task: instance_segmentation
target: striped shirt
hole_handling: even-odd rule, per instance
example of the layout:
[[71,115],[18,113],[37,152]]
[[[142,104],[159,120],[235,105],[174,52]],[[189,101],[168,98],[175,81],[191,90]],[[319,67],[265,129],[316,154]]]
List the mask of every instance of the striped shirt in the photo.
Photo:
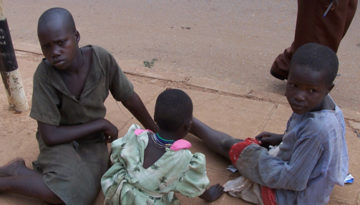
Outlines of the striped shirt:
[[347,147],[345,139],[345,124],[343,114],[339,107],[335,106],[335,110],[323,110],[314,112],[310,112],[300,115],[294,113],[289,120],[282,142],[279,146],[279,153],[274,157],[269,155],[266,149],[257,145],[253,144],[244,149],[239,158],[236,165],[242,175],[257,183],[271,188],[276,189],[276,200],[279,205],[298,204],[303,205],[326,204],[329,200],[331,192],[335,184],[342,185],[348,172],[348,158]]

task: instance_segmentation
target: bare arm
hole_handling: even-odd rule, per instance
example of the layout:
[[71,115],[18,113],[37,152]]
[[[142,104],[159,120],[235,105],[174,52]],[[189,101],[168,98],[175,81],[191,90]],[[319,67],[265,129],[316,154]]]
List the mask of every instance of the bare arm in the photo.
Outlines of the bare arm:
[[228,153],[232,145],[242,140],[236,139],[229,135],[220,131],[215,130],[199,120],[197,118],[193,117],[192,124],[192,128],[191,126],[190,133],[191,133],[202,139],[205,144],[212,150],[219,154],[228,159]]
[[155,132],[157,132],[159,128],[158,127],[153,120],[150,115],[143,103],[142,101],[136,92],[134,92],[132,96],[128,98],[124,101],[122,102],[124,106],[128,109],[137,120],[139,120],[142,125],[146,128],[151,130]]
[[104,119],[99,119],[90,122],[78,125],[68,126],[57,126],[51,125],[44,123],[38,121],[38,129],[41,137],[46,145],[51,146],[70,142],[81,138],[97,132],[103,131],[106,136],[109,136],[109,141],[116,139],[118,135],[118,130],[113,124],[108,121]]

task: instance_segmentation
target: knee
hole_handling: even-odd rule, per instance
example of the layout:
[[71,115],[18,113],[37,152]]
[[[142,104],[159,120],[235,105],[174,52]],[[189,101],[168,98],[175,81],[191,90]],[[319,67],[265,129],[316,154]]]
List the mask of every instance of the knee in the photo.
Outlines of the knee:
[[43,199],[48,203],[55,205],[61,205],[65,204],[57,195],[50,191],[51,192],[45,193],[44,194]]
[[244,140],[232,138],[230,139],[224,140],[223,145],[224,149],[226,149],[226,151],[229,151],[232,146],[237,143],[242,141]]

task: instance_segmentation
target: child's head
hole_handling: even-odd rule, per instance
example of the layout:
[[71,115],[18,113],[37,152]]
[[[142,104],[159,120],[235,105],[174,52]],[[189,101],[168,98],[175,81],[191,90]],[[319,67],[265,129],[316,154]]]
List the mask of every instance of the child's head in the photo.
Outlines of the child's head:
[[338,59],[334,51],[327,47],[316,43],[309,43],[298,48],[293,56],[291,61],[289,73],[286,90],[286,97],[293,111],[298,114],[301,114],[312,111],[317,111],[322,109],[324,99],[334,86],[333,82],[337,74],[338,68]]
[[192,120],[193,105],[191,99],[184,91],[177,89],[167,89],[161,93],[158,97],[156,101],[154,117],[155,122],[156,122],[161,130],[171,133],[178,133],[183,136],[178,137],[184,137],[188,132],[191,126]]
[[80,39],[80,35],[75,26],[74,20],[70,12],[63,8],[52,8],[45,11],[40,17],[38,21],[38,26],[37,30],[38,34],[38,37],[43,54],[49,63],[58,69],[63,70],[69,67],[72,63],[78,52],[79,48],[78,43]]

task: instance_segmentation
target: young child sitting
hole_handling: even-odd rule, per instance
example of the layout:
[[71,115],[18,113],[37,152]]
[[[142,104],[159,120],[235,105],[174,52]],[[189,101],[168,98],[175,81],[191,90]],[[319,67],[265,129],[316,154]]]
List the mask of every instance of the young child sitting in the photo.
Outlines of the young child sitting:
[[[329,201],[329,197],[335,184],[343,185],[348,169],[348,160],[347,147],[345,139],[345,124],[342,112],[328,94],[334,86],[333,82],[337,74],[338,66],[338,60],[336,55],[330,48],[314,43],[310,43],[298,48],[292,59],[286,89],[286,96],[289,104],[294,112],[288,121],[287,128],[284,134],[262,133],[254,139],[247,139],[243,141],[234,138],[224,133],[214,130],[198,120],[193,119],[191,132],[203,139],[204,143],[218,153],[231,160],[234,166],[239,170],[240,174],[256,184],[245,185],[252,189],[242,190],[240,185],[244,185],[244,180],[233,181],[225,185],[225,191],[230,191],[232,196],[236,196],[257,204],[279,204],[283,205],[296,204],[325,204]],[[278,145],[277,152],[273,157],[266,148],[269,145]]]
[[188,150],[191,146],[190,142],[183,139],[186,135],[191,127],[193,106],[190,97],[183,91],[176,89],[168,89],[161,93],[156,100],[154,119],[160,128],[159,132],[155,133],[149,130],[144,130],[136,125],[132,125],[125,136],[112,142],[112,149],[111,160],[113,164],[109,170],[104,174],[101,180],[101,184],[105,197],[105,204],[117,205],[122,204],[130,205],[134,204],[138,205],[157,204],[179,204],[174,193],[178,192],[186,196],[191,197],[202,196],[200,197],[211,202],[221,196],[222,188],[220,185],[215,185],[207,191],[205,191],[209,183],[209,180],[206,173],[206,165],[205,156],[201,153],[192,153]]
[[34,75],[34,82],[32,102],[31,117],[38,121],[38,131],[36,135],[39,144],[40,154],[33,170],[26,167],[23,159],[16,160],[0,168],[0,191],[14,192],[41,199],[52,204],[83,205],[89,205],[94,201],[100,189],[100,181],[101,177],[108,167],[108,152],[106,144],[117,138],[118,130],[113,124],[104,118],[106,111],[104,102],[110,92],[117,101],[121,101],[126,108],[148,129],[157,130],[157,127],[141,100],[134,90],[132,85],[120,69],[112,55],[100,47],[90,45],[79,48],[80,35],[76,28],[72,15],[66,10],[62,8],[53,8],[44,12],[38,20],[38,36],[42,51],[45,57],[39,65]]

